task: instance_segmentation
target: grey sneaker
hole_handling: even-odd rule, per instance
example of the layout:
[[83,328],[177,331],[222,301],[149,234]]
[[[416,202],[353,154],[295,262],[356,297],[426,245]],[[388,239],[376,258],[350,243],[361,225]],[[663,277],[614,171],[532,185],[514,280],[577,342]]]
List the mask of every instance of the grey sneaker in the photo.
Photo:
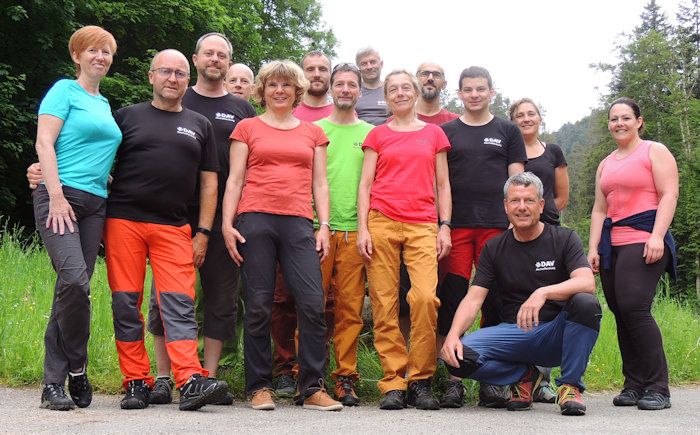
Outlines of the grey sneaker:
[[74,405],[70,398],[65,393],[64,386],[56,383],[45,384],[42,392],[40,408],[65,411],[74,409]]
[[644,393],[637,403],[638,409],[643,410],[659,410],[671,407],[670,396],[664,394],[659,392],[651,391],[645,391]]
[[152,390],[150,395],[149,404],[168,404],[172,402],[173,398],[172,392],[173,390],[173,383],[169,377],[158,377],[155,381],[154,386]]
[[296,392],[296,382],[293,377],[289,375],[283,374],[276,378],[277,382],[277,386],[274,394],[278,397],[287,398],[293,398]]

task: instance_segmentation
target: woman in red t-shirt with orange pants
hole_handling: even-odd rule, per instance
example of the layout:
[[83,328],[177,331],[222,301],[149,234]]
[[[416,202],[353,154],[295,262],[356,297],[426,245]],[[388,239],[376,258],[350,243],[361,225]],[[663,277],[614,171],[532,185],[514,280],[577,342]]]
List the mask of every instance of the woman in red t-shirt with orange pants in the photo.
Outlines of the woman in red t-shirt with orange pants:
[[[378,387],[385,397],[380,404],[380,409],[400,409],[409,404],[420,409],[439,409],[439,404],[431,394],[430,381],[436,368],[436,338],[437,312],[440,302],[436,296],[438,260],[447,255],[451,247],[451,196],[446,153],[451,145],[440,127],[417,120],[415,105],[421,91],[416,77],[404,70],[395,70],[385,77],[384,90],[385,98],[395,117],[385,125],[375,127],[362,143],[365,154],[358,196],[358,221],[357,244],[361,256],[365,258],[374,320],[375,346],[381,361],[385,377],[378,382]],[[408,351],[398,325],[399,289],[399,260],[401,252],[410,276],[411,289],[407,296],[411,319],[411,347]]]
[[[329,250],[329,196],[326,175],[326,148],[329,142],[322,129],[316,125],[296,119],[291,112],[299,103],[309,85],[301,69],[291,61],[271,61],[261,68],[256,80],[255,100],[266,110],[261,116],[240,121],[231,135],[231,161],[222,210],[223,223],[222,230],[226,245],[233,259],[241,268],[245,308],[244,327],[244,349],[246,393],[252,395],[252,408],[268,411],[276,407],[272,397],[272,372],[270,326],[277,262],[281,268],[287,286],[296,303],[299,327],[299,390],[306,408],[321,410],[340,410],[343,406],[328,395],[323,384],[326,353],[325,338],[324,298],[320,267]],[[320,227],[314,239],[312,194]]]

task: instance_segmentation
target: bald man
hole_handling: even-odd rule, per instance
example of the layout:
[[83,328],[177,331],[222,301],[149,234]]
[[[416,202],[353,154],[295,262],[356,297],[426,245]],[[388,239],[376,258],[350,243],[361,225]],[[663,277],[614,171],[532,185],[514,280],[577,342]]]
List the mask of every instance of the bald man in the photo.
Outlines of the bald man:
[[255,81],[253,72],[246,64],[238,63],[230,66],[227,72],[224,82],[224,86],[227,91],[237,97],[244,99],[245,101],[249,101],[250,98],[255,89]]
[[111,289],[115,338],[126,394],[121,403],[122,409],[141,409],[148,406],[151,387],[155,384],[144,342],[144,325],[141,308],[147,257],[152,267],[165,334],[167,351],[180,395],[179,409],[194,410],[223,399],[228,391],[227,383],[208,378],[210,372],[201,367],[197,354],[197,327],[194,314],[195,261],[187,208],[188,201],[194,196],[198,180],[200,201],[199,228],[211,228],[216,208],[218,163],[212,125],[208,118],[181,106],[190,78],[190,69],[188,59],[179,50],[160,51],[153,59],[148,75],[153,88],[153,101],[127,106],[115,112],[115,119],[123,134],[123,139],[118,151],[113,183],[107,205],[107,217],[103,237],[105,243],[108,278]]

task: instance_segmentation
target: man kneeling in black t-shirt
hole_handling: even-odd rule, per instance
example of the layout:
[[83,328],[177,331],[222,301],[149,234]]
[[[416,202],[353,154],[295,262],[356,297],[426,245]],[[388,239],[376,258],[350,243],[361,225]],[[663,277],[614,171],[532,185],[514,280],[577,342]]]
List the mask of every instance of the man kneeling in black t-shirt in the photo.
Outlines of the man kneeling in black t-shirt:
[[[600,328],[601,307],[594,295],[596,283],[586,258],[581,240],[573,230],[549,225],[538,221],[544,206],[542,183],[533,173],[527,172],[510,176],[504,187],[504,204],[512,229],[490,239],[482,251],[474,280],[467,294],[459,306],[442,350],[442,355],[452,375],[497,385],[512,384],[508,410],[526,410],[532,408],[532,395],[543,377],[535,366],[561,366],[561,376],[555,380],[558,387],[557,403],[563,415],[584,415],[586,408],[579,394],[585,389],[582,379]],[[462,336],[472,325],[491,287],[497,283],[503,307],[503,323]]]

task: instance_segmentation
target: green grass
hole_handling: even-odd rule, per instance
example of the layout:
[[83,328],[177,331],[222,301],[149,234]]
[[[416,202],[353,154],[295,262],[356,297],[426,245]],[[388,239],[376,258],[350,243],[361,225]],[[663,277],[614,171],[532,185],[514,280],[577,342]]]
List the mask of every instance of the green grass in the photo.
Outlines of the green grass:
[[[43,374],[43,336],[51,308],[55,275],[48,257],[38,239],[22,242],[16,236],[18,229],[0,228],[0,341],[0,384],[8,386],[39,384]],[[661,291],[652,309],[663,334],[671,384],[677,385],[700,382],[700,316],[687,306],[667,297]],[[112,393],[121,391],[121,379],[113,332],[111,308],[111,294],[108,284],[104,261],[98,258],[92,281],[92,313],[91,336],[89,344],[90,372],[91,380],[97,391]],[[614,317],[604,304],[604,299],[600,296],[605,309],[600,336],[592,354],[585,381],[590,391],[617,390],[622,386],[621,366]],[[364,401],[377,401],[381,396],[375,385],[383,376],[380,363],[372,344],[372,333],[365,333],[361,338],[358,354],[358,369],[362,378],[357,387],[358,394]],[[222,368],[218,377],[228,381],[237,397],[243,397],[244,383],[242,354],[240,353],[231,366]],[[476,387],[474,381],[464,381],[469,390],[468,402],[475,402]],[[146,277],[143,311],[146,316],[151,277]],[[438,392],[441,388],[439,381],[447,376],[445,368],[439,368],[435,377]],[[153,364],[151,335],[147,334],[146,344]],[[329,372],[336,367],[332,355]],[[330,375],[326,384],[332,389]],[[553,377],[559,373],[555,368]],[[239,324],[239,341],[241,336]]]

